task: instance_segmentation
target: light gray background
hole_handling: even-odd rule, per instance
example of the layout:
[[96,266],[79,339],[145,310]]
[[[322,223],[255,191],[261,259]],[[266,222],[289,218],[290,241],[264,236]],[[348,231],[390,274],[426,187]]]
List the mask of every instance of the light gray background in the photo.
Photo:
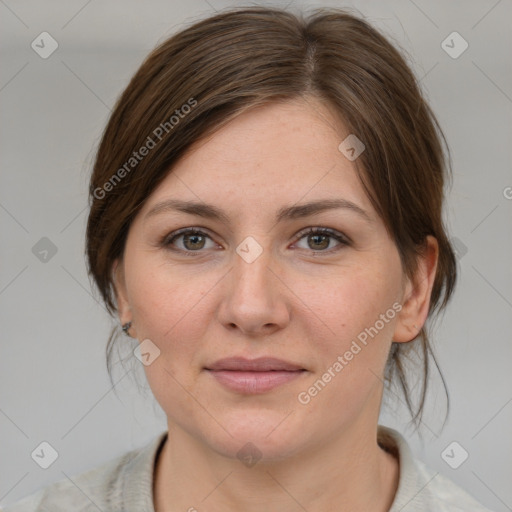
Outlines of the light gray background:
[[[0,94],[1,110],[1,149],[0,222],[2,235],[0,269],[1,354],[0,359],[0,503],[8,504],[43,486],[85,470],[144,444],[166,428],[164,415],[150,394],[139,394],[134,377],[147,386],[141,367],[135,374],[118,367],[113,391],[105,371],[104,350],[111,322],[102,306],[94,300],[84,264],[84,235],[87,212],[87,182],[95,148],[115,100],[152,47],[191,21],[237,3],[218,0],[157,1],[28,1],[0,0],[1,54]],[[512,188],[511,159],[512,76],[510,66],[512,5],[510,0],[452,1],[427,0],[303,2],[295,0],[291,7],[353,6],[405,48],[446,134],[452,150],[455,181],[448,198],[447,221],[459,248],[460,282],[453,301],[437,329],[436,348],[452,397],[452,415],[444,430],[440,432],[444,403],[438,376],[434,373],[422,439],[405,427],[408,416],[396,397],[382,414],[381,422],[402,431],[418,456],[436,471],[447,475],[495,511],[512,510],[512,425],[511,322],[512,298],[511,237]],[[54,464],[44,471],[31,459],[31,452],[43,441],[49,442],[60,455]],[[50,32],[60,46],[48,59],[42,59],[29,45],[42,31]],[[442,451],[455,440],[469,452],[469,459],[455,471],[441,458]],[[440,43],[455,30],[469,43],[469,48],[457,59],[450,58]],[[31,249],[44,236],[57,246],[57,253],[44,264]]]

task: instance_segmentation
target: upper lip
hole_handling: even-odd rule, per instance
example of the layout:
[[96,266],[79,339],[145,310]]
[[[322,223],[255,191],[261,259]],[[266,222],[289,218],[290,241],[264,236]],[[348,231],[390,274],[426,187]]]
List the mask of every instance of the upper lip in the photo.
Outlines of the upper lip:
[[242,357],[232,357],[220,359],[205,368],[207,369],[217,371],[223,370],[240,371],[253,371],[257,372],[270,371],[291,371],[304,370],[304,368],[296,364],[272,357],[262,357],[254,359],[249,359]]

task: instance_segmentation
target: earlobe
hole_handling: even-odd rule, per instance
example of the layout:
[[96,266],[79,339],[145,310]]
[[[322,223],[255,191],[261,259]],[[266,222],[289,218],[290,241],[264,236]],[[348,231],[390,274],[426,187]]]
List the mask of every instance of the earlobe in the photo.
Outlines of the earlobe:
[[413,340],[419,333],[427,318],[430,305],[430,299],[434,283],[436,273],[438,258],[438,244],[436,239],[432,236],[427,236],[424,250],[418,258],[416,271],[414,275],[411,279],[407,279],[404,289],[404,293],[402,307],[395,326],[395,331],[393,337],[393,341],[398,342],[408,342]]

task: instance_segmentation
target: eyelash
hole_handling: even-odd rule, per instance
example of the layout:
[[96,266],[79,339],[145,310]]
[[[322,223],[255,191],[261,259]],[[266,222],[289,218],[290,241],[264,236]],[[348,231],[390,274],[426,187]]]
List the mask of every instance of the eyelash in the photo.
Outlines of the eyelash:
[[[312,249],[308,249],[315,254],[331,254],[351,244],[351,242],[349,238],[331,229],[327,228],[310,227],[298,233],[295,243],[299,241],[303,238],[309,235],[322,235],[331,237],[338,241],[340,245],[334,248],[316,251]],[[167,235],[161,240],[160,245],[165,248],[172,251],[177,252],[193,257],[204,251],[200,250],[195,251],[172,248],[171,246],[174,241],[181,236],[189,234],[203,236],[211,239],[211,237],[199,228],[191,227],[178,230]]]

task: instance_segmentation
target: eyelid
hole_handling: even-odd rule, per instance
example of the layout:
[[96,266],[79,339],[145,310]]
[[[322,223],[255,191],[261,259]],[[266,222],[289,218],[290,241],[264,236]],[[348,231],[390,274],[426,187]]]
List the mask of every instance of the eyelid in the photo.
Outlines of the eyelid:
[[296,236],[295,244],[308,235],[311,234],[325,235],[336,240],[339,244],[332,248],[325,250],[301,249],[297,249],[308,251],[315,255],[321,256],[323,255],[327,256],[337,252],[345,247],[352,245],[351,239],[343,233],[333,229],[319,226],[311,226],[300,231]]
[[320,226],[311,226],[301,230],[296,236],[297,241],[304,236],[311,233],[316,234],[323,234],[331,236],[347,244],[351,244],[352,240],[346,235],[342,232],[338,231],[334,229]]
[[210,236],[210,231],[206,228],[195,226],[190,226],[188,227],[180,228],[169,233],[163,237],[163,240],[171,240],[179,235],[186,234],[190,232],[195,233],[199,233],[204,234]]
[[[295,236],[294,244],[309,234],[318,234],[328,236],[338,241],[339,246],[326,250],[320,250],[316,251],[310,248],[310,252],[317,254],[329,254],[336,251],[341,248],[352,244],[352,240],[345,234],[334,229],[320,226],[309,226],[299,231]],[[202,250],[193,251],[173,248],[171,244],[175,239],[186,234],[197,234],[209,238],[212,242],[216,243],[212,236],[207,228],[195,226],[191,226],[178,229],[165,235],[161,240],[159,245],[173,251],[188,255],[205,252]]]
[[[163,236],[160,241],[159,245],[163,246],[170,249],[171,245],[172,241],[180,236],[187,234],[195,234],[202,235],[208,238],[213,241],[213,237],[209,230],[206,228],[195,226],[189,226],[191,227],[186,227],[175,230]],[[170,250],[175,250],[178,252],[185,252],[189,253],[198,252],[198,253],[203,251],[184,251],[180,249],[172,249]]]

